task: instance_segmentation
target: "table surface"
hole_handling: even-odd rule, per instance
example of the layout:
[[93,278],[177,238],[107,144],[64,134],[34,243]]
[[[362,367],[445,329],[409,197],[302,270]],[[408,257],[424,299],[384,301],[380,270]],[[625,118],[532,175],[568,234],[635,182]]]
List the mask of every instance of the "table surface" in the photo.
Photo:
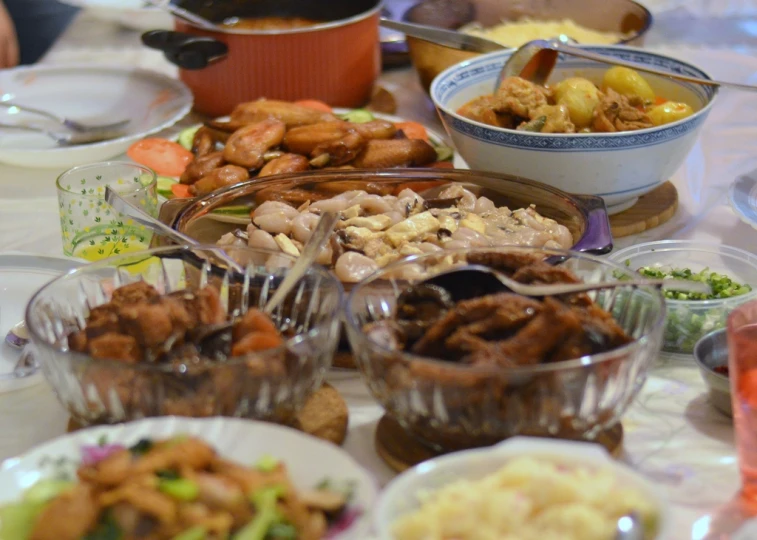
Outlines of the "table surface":
[[[738,500],[739,480],[731,421],[709,405],[703,383],[691,357],[681,359],[661,357],[636,401],[624,417],[625,439],[623,459],[659,485],[674,506],[674,539],[724,538],[742,524],[745,513]],[[727,188],[736,176],[757,168],[757,110],[750,95],[725,90],[712,110],[699,141],[672,180],[679,190],[680,207],[674,219],[661,227],[616,242],[616,248],[650,240],[673,238],[727,243],[757,253],[757,232],[739,220],[727,203]],[[646,46],[696,63],[716,78],[757,84],[757,4],[752,0],[648,0],[657,20]],[[60,171],[51,169],[22,169],[0,165],[0,250],[61,255],[61,248],[54,179]],[[92,63],[139,66],[173,74],[176,70],[157,53],[139,47],[139,33],[95,20],[84,11],[45,58],[44,63]],[[17,454],[66,431],[67,416],[44,381],[31,388],[0,394],[0,460]],[[329,378],[345,397],[350,407],[350,432],[344,448],[373,473],[382,485],[394,476],[373,449],[373,432],[382,412],[357,374],[338,372]],[[421,89],[412,70],[407,67],[382,74],[381,83],[398,98],[398,114],[443,131],[432,105]]]

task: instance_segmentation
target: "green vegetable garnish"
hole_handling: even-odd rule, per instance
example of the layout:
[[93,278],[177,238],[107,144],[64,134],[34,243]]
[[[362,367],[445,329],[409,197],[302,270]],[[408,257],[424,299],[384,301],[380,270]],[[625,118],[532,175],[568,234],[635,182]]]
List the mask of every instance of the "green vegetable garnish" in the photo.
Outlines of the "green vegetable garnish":
[[280,497],[285,494],[285,490],[284,486],[275,485],[263,488],[250,494],[250,498],[255,506],[256,512],[254,519],[233,535],[232,540],[264,540],[273,526],[283,522],[282,518],[277,510],[277,502]]
[[439,145],[435,147],[437,155],[437,161],[447,161],[452,159],[454,155],[454,151],[450,148],[443,145]]
[[153,446],[153,442],[149,439],[140,439],[136,444],[129,448],[130,452],[135,455],[140,456],[145,454],[151,450]]
[[98,525],[96,529],[84,537],[82,540],[121,540],[123,535],[119,526],[111,516],[109,513],[105,513]]
[[179,144],[188,150],[192,149],[194,138],[197,131],[199,130],[200,126],[195,126],[183,130],[179,133],[178,140]]
[[696,273],[689,269],[678,269],[664,270],[660,268],[648,267],[641,267],[637,271],[643,276],[655,279],[662,279],[671,278],[690,281],[707,283],[711,286],[713,293],[709,294],[677,291],[668,289],[663,292],[666,298],[674,300],[707,300],[729,298],[747,293],[752,290],[751,286],[739,284],[726,275],[713,272],[706,269]]
[[195,526],[173,537],[172,540],[205,540],[207,536],[207,528],[200,526]]
[[375,116],[369,111],[364,109],[355,109],[339,116],[341,119],[349,122],[358,123],[365,123],[374,120]]
[[297,540],[298,534],[296,527],[287,523],[277,523],[270,527],[267,534],[266,539],[283,540]]
[[270,455],[265,455],[258,460],[255,467],[262,472],[271,472],[275,470],[278,466],[280,462],[277,459]]
[[247,205],[230,205],[213,210],[211,213],[215,214],[226,215],[242,216],[249,217],[252,208]]
[[36,518],[45,506],[45,503],[34,503],[25,501],[6,505],[0,509],[0,540],[27,540],[34,526]]
[[199,496],[199,486],[194,482],[188,479],[182,478],[175,479],[161,479],[158,484],[158,490],[173,498],[182,501],[193,501]]
[[67,480],[51,479],[39,481],[27,490],[24,495],[24,502],[31,503],[45,503],[55,498],[75,485],[73,482]]

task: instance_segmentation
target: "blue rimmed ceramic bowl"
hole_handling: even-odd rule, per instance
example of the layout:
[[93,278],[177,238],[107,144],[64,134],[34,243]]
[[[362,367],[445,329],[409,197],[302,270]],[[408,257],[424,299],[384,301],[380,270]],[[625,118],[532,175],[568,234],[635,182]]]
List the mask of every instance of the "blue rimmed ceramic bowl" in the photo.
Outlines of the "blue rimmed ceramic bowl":
[[[463,117],[456,113],[461,106],[476,97],[491,93],[499,72],[513,51],[502,50],[454,65],[435,78],[430,93],[447,131],[460,155],[470,168],[527,177],[571,193],[597,195],[603,197],[610,213],[617,213],[633,205],[638,198],[669,179],[680,166],[693,146],[717,94],[716,88],[677,81],[649,74],[643,74],[657,94],[670,100],[688,102],[695,110],[696,114],[677,122],[638,131],[595,134],[548,134],[524,132],[487,125]],[[589,51],[686,75],[710,79],[709,75],[693,65],[664,55],[625,46],[584,46]],[[609,66],[576,57],[561,55],[551,77],[552,83],[573,76],[585,77],[598,84]]]

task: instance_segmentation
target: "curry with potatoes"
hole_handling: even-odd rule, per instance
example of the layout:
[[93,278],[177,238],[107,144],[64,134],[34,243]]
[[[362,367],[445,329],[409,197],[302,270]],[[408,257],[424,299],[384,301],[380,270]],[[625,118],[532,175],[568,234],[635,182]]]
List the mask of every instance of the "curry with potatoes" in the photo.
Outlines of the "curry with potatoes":
[[670,101],[656,94],[646,80],[637,72],[628,68],[617,66],[606,71],[599,87],[584,77],[570,77],[551,86],[540,86],[520,77],[509,77],[503,80],[500,86],[494,94],[477,97],[460,108],[458,114],[475,121],[503,128],[542,133],[600,133],[623,132],[650,128],[678,121],[694,114],[693,108],[687,103]]

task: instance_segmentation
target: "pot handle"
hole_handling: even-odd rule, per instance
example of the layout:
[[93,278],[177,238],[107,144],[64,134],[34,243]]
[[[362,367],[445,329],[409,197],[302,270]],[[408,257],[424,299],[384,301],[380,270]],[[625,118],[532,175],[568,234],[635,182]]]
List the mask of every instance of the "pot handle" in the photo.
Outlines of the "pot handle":
[[199,36],[181,32],[161,30],[152,30],[141,35],[142,44],[150,48],[162,51],[167,60],[183,69],[190,70],[200,70],[226,57],[228,53],[228,46],[224,43],[209,37]]
[[610,252],[613,247],[613,238],[609,219],[604,201],[601,197],[586,195],[571,195],[580,202],[580,206],[587,216],[587,226],[584,235],[572,249],[574,251],[585,252],[598,255],[602,255]]

